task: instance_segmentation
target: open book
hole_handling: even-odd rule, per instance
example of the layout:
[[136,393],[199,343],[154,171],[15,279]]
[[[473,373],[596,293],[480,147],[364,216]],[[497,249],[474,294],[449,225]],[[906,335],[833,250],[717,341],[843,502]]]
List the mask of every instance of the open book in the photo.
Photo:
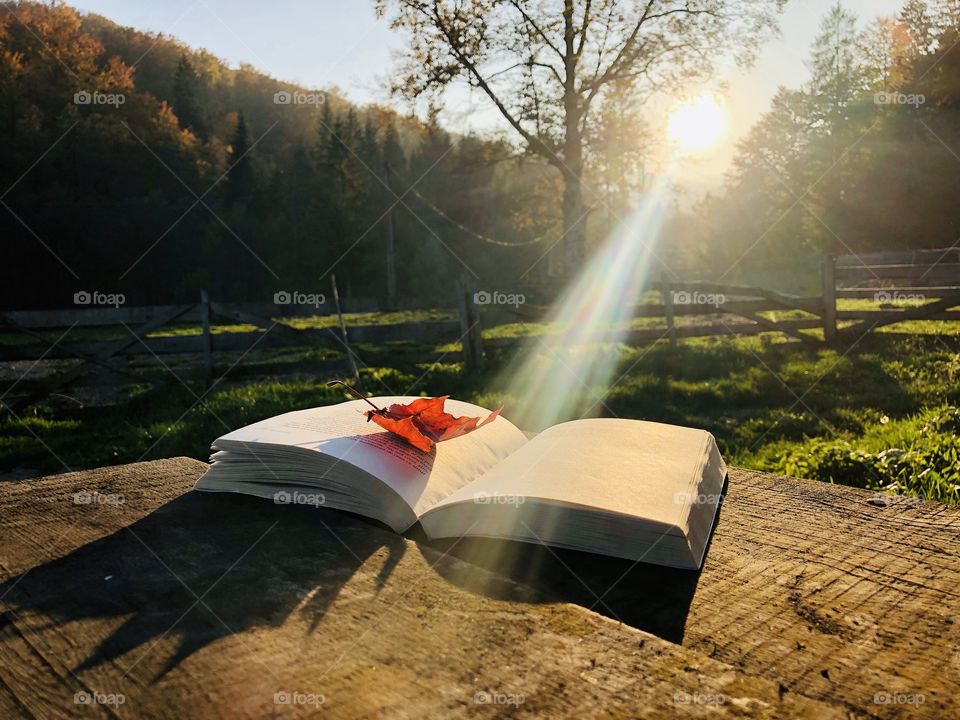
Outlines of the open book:
[[[700,568],[727,471],[712,434],[705,431],[637,420],[585,419],[555,425],[531,439],[502,416],[471,433],[436,445],[428,455],[412,447],[363,416],[369,405],[357,400],[329,406],[291,412],[235,430],[212,443],[212,466],[196,485],[197,490],[239,492],[270,498],[276,502],[309,504],[356,513],[382,522],[401,534],[419,521],[428,538],[481,536],[545,544],[682,568]],[[446,410],[455,415],[486,416],[490,411],[468,403],[447,399]],[[384,397],[371,399],[380,406],[409,402],[415,398]]]

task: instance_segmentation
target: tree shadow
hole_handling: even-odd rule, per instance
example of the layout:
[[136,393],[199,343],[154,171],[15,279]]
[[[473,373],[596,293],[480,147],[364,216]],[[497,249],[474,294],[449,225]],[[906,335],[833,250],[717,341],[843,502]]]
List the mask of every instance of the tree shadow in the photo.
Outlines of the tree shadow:
[[252,628],[279,626],[295,614],[307,620],[312,633],[347,581],[372,556],[385,548],[385,557],[373,593],[381,587],[405,552],[406,542],[383,525],[361,521],[351,514],[319,508],[273,504],[257,498],[231,494],[188,492],[135,523],[56,560],[30,570],[1,584],[0,596],[14,612],[35,611],[49,619],[51,625],[88,620],[125,619],[74,671],[96,667],[142,647],[134,662],[167,634],[179,639],[176,649],[153,679],[158,680],[194,652],[226,636]]
[[[446,580],[465,589],[499,599],[517,602],[566,602],[576,604],[678,644],[683,642],[686,620],[702,570],[684,570],[588,553],[506,540],[467,537],[429,541],[418,524],[417,531],[418,546],[428,563]],[[727,487],[726,479],[713,528],[719,523]],[[470,566],[480,566],[493,574],[472,572]],[[705,553],[708,562],[712,533]]]

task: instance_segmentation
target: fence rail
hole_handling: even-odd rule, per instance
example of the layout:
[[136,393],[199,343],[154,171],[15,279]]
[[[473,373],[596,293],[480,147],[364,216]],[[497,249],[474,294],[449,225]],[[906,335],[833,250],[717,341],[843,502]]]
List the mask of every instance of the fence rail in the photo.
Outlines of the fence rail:
[[[833,333],[848,337],[857,336],[878,328],[910,320],[960,320],[960,311],[951,309],[960,305],[960,247],[899,252],[882,252],[846,255],[824,260],[825,275],[829,274],[833,280],[831,290],[824,293],[824,301],[836,308],[836,298],[873,299],[882,305],[877,309],[849,310],[833,311],[837,320],[853,320],[858,322],[838,330],[834,328]],[[883,307],[881,306],[909,303],[909,307]],[[861,284],[865,282],[870,285],[849,287],[851,283]]]
[[[15,331],[33,338],[29,343],[0,344],[0,361],[77,359],[78,364],[44,379],[20,384],[29,391],[11,404],[15,408],[31,404],[98,367],[154,382],[150,376],[135,373],[110,363],[113,358],[145,355],[198,354],[207,381],[213,379],[213,353],[244,352],[256,348],[313,347],[344,350],[353,374],[356,358],[351,344],[379,344],[397,341],[460,343],[464,365],[469,371],[482,368],[485,348],[509,348],[519,341],[515,338],[482,338],[481,312],[490,313],[473,302],[475,288],[461,280],[453,313],[459,320],[435,320],[384,325],[350,325],[349,338],[334,283],[339,322],[333,327],[298,329],[283,321],[308,316],[325,315],[313,307],[257,303],[224,304],[210,300],[204,291],[198,304],[0,312],[0,330]],[[821,296],[795,296],[753,286],[664,279],[650,287],[660,293],[660,302],[636,304],[633,317],[665,319],[662,327],[635,329],[598,328],[588,341],[616,340],[629,343],[667,340],[673,344],[682,338],[779,332],[809,345],[821,345],[908,320],[960,320],[960,262],[960,248],[901,252],[884,252],[821,258]],[[49,345],[49,331],[66,328],[122,327],[127,331],[122,339],[70,341]],[[150,338],[150,334],[172,323],[197,325],[195,332]],[[528,305],[514,309],[518,317],[541,321],[548,315],[549,307]],[[837,309],[837,299],[874,299],[880,309]],[[350,300],[348,312],[378,312],[374,300]],[[808,316],[773,320],[762,313],[800,311]],[[258,331],[219,332],[224,325],[257,325]],[[677,318],[711,317],[704,323],[677,324]]]

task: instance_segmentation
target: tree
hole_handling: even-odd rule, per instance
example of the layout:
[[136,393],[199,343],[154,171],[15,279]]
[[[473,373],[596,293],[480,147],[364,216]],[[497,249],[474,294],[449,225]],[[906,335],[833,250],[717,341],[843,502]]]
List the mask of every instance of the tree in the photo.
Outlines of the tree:
[[907,0],[900,12],[899,19],[908,30],[911,41],[911,48],[918,54],[925,54],[931,51],[936,34],[936,17],[926,0]]
[[196,135],[205,140],[208,136],[208,127],[200,93],[200,78],[187,54],[182,52],[176,70],[174,81],[174,99],[173,106],[181,125],[185,129],[189,129]]
[[816,220],[812,234],[821,250],[839,253],[848,242],[847,229],[856,220],[847,200],[848,191],[854,187],[853,178],[862,148],[856,142],[868,127],[876,108],[872,96],[868,99],[864,94],[867,82],[858,43],[861,37],[857,27],[857,18],[838,1],[822,20],[819,32],[812,44],[809,66],[811,75],[806,92],[811,101],[812,121],[818,139],[807,159],[816,171],[819,180],[809,194],[808,205]]
[[384,128],[381,150],[385,169],[386,187],[381,189],[379,193],[386,217],[385,255],[386,263],[386,290],[388,307],[395,308],[397,291],[396,254],[396,228],[393,209],[394,201],[392,176],[396,171],[405,172],[405,158],[397,136],[395,123],[392,116],[383,118]]
[[227,180],[226,193],[226,201],[228,206],[232,206],[239,201],[249,197],[253,190],[255,175],[252,165],[252,160],[249,156],[251,140],[244,115],[241,111],[238,115],[234,137],[230,147],[230,167]]
[[518,136],[526,151],[537,154],[559,171],[563,180],[562,206],[565,231],[565,262],[568,273],[579,266],[585,251],[584,170],[584,142],[593,109],[613,92],[645,94],[675,88],[706,75],[712,69],[712,59],[729,53],[742,62],[751,58],[758,45],[773,29],[784,0],[374,0],[378,16],[389,17],[392,28],[409,35],[393,91],[412,99],[429,99],[456,81],[463,81],[486,97]]

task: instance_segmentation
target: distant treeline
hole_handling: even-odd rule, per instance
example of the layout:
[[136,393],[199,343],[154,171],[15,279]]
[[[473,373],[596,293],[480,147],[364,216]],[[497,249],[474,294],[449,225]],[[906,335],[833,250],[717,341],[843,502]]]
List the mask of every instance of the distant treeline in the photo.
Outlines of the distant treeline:
[[[334,90],[311,90],[276,80],[249,66],[232,68],[206,51],[195,51],[169,37],[137,31],[63,5],[0,1],[0,234],[7,281],[0,283],[0,308],[65,307],[77,291],[122,292],[133,305],[196,300],[201,287],[223,301],[269,299],[275,291],[327,292],[333,271],[344,294],[386,298],[389,221],[395,240],[396,293],[403,302],[449,303],[459,275],[474,273],[480,289],[508,291],[519,282],[547,283],[554,269],[549,251],[562,238],[559,173],[493,138],[451,135],[434,120],[422,121],[381,106],[353,106]],[[864,29],[839,3],[827,15],[809,56],[810,81],[798,89],[783,88],[740,146],[724,190],[668,220],[655,255],[680,277],[765,284],[815,282],[815,254],[951,246],[960,236],[960,0],[908,0],[897,17],[875,19]],[[654,166],[657,144],[644,121],[642,103],[620,97],[588,127],[586,188],[588,240],[595,243],[621,224]]]
[[[59,4],[0,2],[0,223],[5,282],[0,283],[0,308],[67,307],[78,290],[125,293],[128,304],[195,301],[201,287],[223,301],[268,299],[278,289],[329,292],[329,272],[335,272],[343,293],[385,297],[387,214],[393,204],[398,296],[418,300],[448,300],[464,267],[508,286],[543,254],[543,243],[511,248],[487,242],[463,231],[458,224],[503,243],[524,243],[557,226],[556,178],[542,166],[515,156],[507,144],[475,137],[454,137],[438,126],[376,106],[354,107],[336,93],[311,90],[281,82],[247,66],[234,70],[206,51],[195,51],[166,36],[141,32]],[[415,189],[449,217],[441,217],[406,187],[419,179]],[[527,275],[534,278],[548,269],[543,261]]]
[[960,0],[908,0],[897,17],[875,19],[864,28],[838,3],[826,16],[809,56],[810,81],[800,89],[780,88],[770,108],[741,144],[724,191],[706,200],[676,234],[683,266],[705,269],[704,276],[750,279],[780,275],[789,283],[796,279],[798,268],[816,252],[853,253],[873,250],[951,247],[960,241]]

